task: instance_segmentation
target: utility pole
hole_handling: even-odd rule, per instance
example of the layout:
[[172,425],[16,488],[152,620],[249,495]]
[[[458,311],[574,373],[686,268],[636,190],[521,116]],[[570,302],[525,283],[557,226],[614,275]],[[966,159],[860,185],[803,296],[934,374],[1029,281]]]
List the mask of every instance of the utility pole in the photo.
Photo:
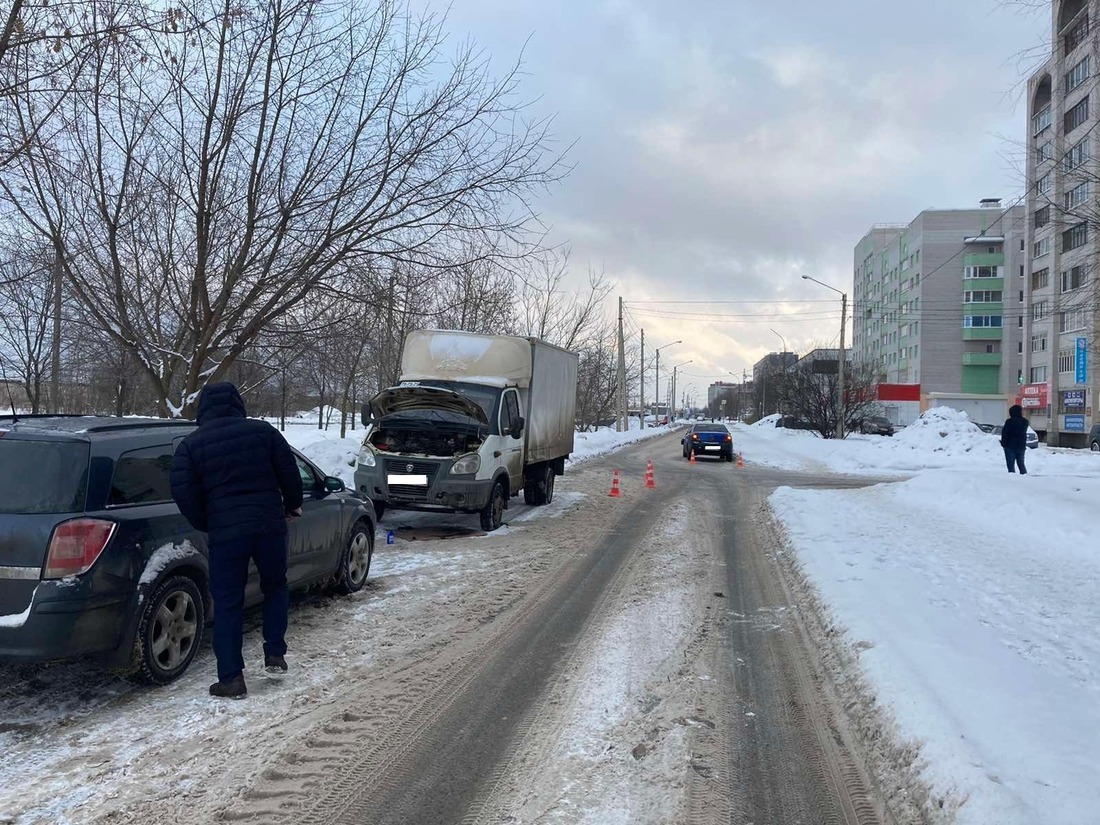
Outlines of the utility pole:
[[845,396],[845,362],[846,358],[845,347],[845,328],[847,309],[847,294],[842,292],[842,313],[839,346],[838,391],[838,413],[836,434],[838,439],[843,439],[845,432],[845,415],[846,411]]
[[640,361],[640,380],[639,397],[640,419],[640,429],[644,431],[645,427],[645,400],[644,396],[645,392],[645,338],[644,327],[640,331],[641,340]]
[[623,299],[619,296],[618,303],[618,337],[619,351],[617,377],[618,415],[615,429],[620,432],[629,427],[627,415],[626,398],[625,341],[623,319]]

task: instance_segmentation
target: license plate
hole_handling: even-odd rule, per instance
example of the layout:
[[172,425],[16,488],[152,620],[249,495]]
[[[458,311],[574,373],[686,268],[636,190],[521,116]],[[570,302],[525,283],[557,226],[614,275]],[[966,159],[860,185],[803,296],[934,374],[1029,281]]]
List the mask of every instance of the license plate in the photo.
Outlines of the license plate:
[[387,483],[390,485],[402,485],[425,486],[429,485],[427,475],[415,475],[391,474],[387,476]]
[[720,449],[720,445],[705,445],[705,450],[718,450]]

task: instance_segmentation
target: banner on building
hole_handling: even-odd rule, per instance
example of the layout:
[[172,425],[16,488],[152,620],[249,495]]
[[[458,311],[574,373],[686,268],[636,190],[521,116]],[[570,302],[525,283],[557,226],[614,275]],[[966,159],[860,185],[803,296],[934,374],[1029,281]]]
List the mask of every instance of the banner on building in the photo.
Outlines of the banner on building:
[[878,385],[877,397],[880,402],[920,401],[920,384],[889,384],[883,383]]
[[1087,347],[1087,337],[1076,337],[1076,371],[1075,382],[1080,385],[1087,384],[1087,360],[1088,356]]
[[1049,407],[1049,384],[1045,383],[1028,384],[1021,387],[1019,395],[1017,397],[1017,403],[1027,409],[1039,409]]
[[1082,433],[1086,431],[1085,420],[1085,416],[1080,414],[1068,414],[1063,416],[1064,420],[1064,425],[1063,430],[1066,432],[1077,432]]
[[1086,404],[1086,390],[1071,390],[1063,393],[1063,400],[1062,404],[1064,409],[1076,409],[1085,408]]

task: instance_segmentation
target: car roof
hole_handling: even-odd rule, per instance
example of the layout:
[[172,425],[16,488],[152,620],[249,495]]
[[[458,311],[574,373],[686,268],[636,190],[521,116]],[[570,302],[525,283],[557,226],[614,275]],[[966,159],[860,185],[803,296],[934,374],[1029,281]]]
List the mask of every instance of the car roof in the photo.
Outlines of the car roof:
[[193,429],[196,423],[186,420],[143,417],[80,416],[74,415],[0,415],[0,429],[15,434],[38,434],[85,439],[91,433],[122,433],[136,430],[171,429]]

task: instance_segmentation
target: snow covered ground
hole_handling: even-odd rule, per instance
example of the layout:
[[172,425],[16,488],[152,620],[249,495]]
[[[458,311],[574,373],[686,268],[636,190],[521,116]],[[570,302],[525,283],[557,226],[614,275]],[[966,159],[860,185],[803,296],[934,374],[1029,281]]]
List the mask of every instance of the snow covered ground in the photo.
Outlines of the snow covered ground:
[[1100,455],[1045,448],[1028,451],[1029,476],[1008,475],[998,440],[975,429],[960,412],[938,412],[890,438],[854,436],[842,443],[772,427],[738,427],[735,438],[747,462],[793,469],[908,476],[899,482],[855,490],[777,490],[769,503],[785,527],[798,560],[833,617],[845,628],[878,700],[893,715],[902,738],[921,742],[925,779],[957,808],[957,823],[1095,823],[1100,805],[1100,645],[1095,632],[1100,623]]

